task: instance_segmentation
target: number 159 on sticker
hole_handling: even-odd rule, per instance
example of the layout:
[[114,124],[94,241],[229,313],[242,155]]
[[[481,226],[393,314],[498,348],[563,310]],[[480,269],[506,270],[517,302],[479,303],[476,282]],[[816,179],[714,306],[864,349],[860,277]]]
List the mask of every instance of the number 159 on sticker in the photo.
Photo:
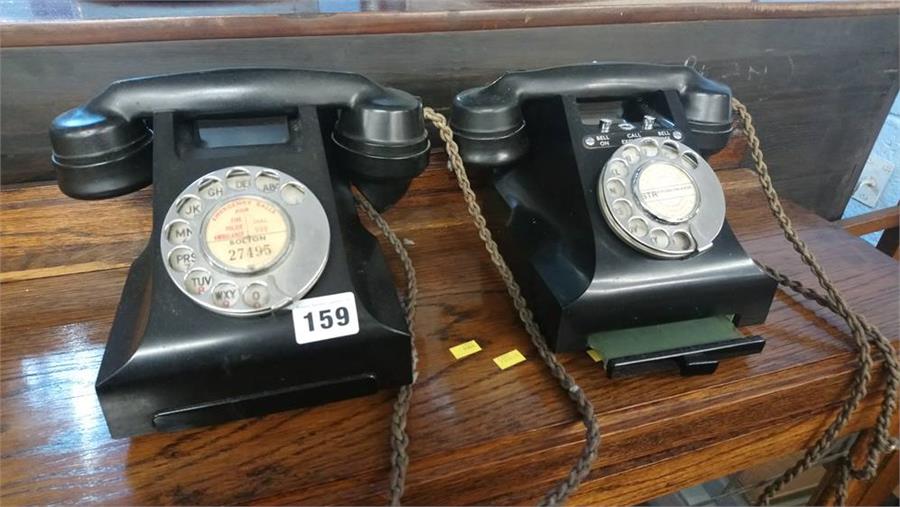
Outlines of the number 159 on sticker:
[[301,300],[293,305],[292,310],[296,342],[302,344],[357,334],[359,330],[359,325],[355,297],[352,291],[338,294]]

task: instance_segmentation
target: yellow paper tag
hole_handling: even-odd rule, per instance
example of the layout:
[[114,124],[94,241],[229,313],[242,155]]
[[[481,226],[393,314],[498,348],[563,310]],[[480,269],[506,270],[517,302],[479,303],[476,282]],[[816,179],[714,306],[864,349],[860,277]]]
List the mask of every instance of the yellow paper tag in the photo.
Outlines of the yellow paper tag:
[[525,361],[527,359],[516,349],[511,350],[511,351],[496,357],[492,359],[498,367],[503,370]]
[[481,348],[475,340],[470,340],[470,341],[454,346],[449,349],[450,353],[458,360],[473,354],[482,350]]
[[587,354],[594,362],[598,362],[602,361],[602,356],[596,350],[592,349],[588,349]]

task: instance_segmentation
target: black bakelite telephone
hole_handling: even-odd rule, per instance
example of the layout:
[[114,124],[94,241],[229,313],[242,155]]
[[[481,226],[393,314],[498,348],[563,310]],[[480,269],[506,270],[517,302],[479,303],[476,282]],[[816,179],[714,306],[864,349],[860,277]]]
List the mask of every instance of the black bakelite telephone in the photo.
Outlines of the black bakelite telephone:
[[118,81],[92,100],[55,118],[49,133],[61,191],[78,199],[102,199],[129,193],[153,183],[153,227],[149,243],[130,269],[95,386],[113,438],[203,425],[375,392],[378,388],[408,384],[412,379],[409,328],[378,242],[362,226],[356,212],[351,183],[380,211],[401,198],[411,181],[427,164],[430,147],[423,121],[421,102],[415,97],[350,73],[279,69],[230,69]]
[[[723,191],[703,156],[724,148],[732,129],[732,107],[743,117],[763,187],[771,184],[746,108],[731,99],[730,89],[687,68],[637,64],[594,64],[507,74],[489,86],[461,92],[454,100],[452,124],[409,94],[380,86],[355,74],[281,69],[236,69],[119,81],[87,104],[58,116],[50,130],[60,189],[81,200],[115,197],[154,183],[151,241],[130,269],[97,380],[97,393],[113,437],[203,425],[369,393],[380,387],[401,386],[392,420],[391,503],[400,504],[408,464],[406,426],[415,356],[408,323],[378,244],[358,221],[351,184],[367,199],[360,203],[398,252],[406,268],[411,295],[416,292],[412,268],[401,242],[377,213],[396,202],[427,163],[429,146],[422,115],[437,126],[470,212],[539,354],[574,403],[586,427],[585,445],[572,471],[544,497],[543,506],[563,503],[590,471],[599,447],[599,426],[590,400],[551,352],[602,348],[608,373],[674,361],[686,373],[709,373],[723,355],[760,351],[762,338],[737,336],[724,327],[764,321],[777,282],[795,288],[846,319],[857,341],[872,339],[888,366],[889,379],[876,433],[883,437],[890,427],[900,375],[890,342],[847,306],[786,221],[780,226],[829,294],[820,296],[766,266],[767,277],[741,248],[725,219]],[[513,268],[509,269],[485,225],[462,163],[493,171],[493,193],[486,197],[491,226]],[[762,493],[762,501],[821,456],[848,420],[842,414],[803,459]],[[666,344],[651,351],[619,346],[648,341]],[[850,396],[841,413],[851,414],[862,397]],[[780,206],[773,188],[766,193],[774,213]],[[690,340],[713,329],[713,340]],[[860,366],[856,376],[866,378],[868,366]],[[682,336],[674,346],[667,341],[670,334]],[[878,443],[869,452],[884,452]]]
[[[881,455],[896,447],[890,435],[900,384],[900,364],[890,340],[851,308],[792,226],[775,191],[749,111],[726,86],[708,79],[688,67],[622,63],[596,63],[506,74],[491,84],[461,92],[454,98],[451,122],[427,107],[424,113],[439,129],[470,214],[538,352],[578,410],[586,429],[583,450],[566,477],[543,498],[542,505],[562,504],[588,474],[599,450],[600,428],[590,400],[550,351],[600,350],[607,372],[675,361],[685,373],[711,373],[721,355],[760,351],[762,339],[739,337],[722,323],[746,325],[764,321],[778,283],[829,309],[846,322],[859,355],[853,385],[838,414],[804,456],[761,492],[757,502],[766,505],[777,491],[824,456],[865,396],[873,348],[886,368],[884,396],[865,466],[857,470],[849,459],[842,460],[833,486],[838,504],[844,503],[848,480],[873,478]],[[725,219],[723,191],[703,156],[724,148],[732,129],[732,111],[737,113],[752,153],[753,165],[773,215],[786,238],[817,279],[821,293],[763,264],[755,264],[740,247]],[[491,171],[492,184],[482,201],[489,210],[486,223],[464,167]],[[726,340],[695,339],[710,329],[726,334]]]
[[[591,64],[506,74],[490,85],[461,92],[454,98],[451,124],[463,159],[471,169],[491,169],[493,191],[485,194],[484,202],[490,227],[553,351],[583,351],[599,340],[607,374],[675,362],[684,374],[712,373],[719,357],[761,351],[764,339],[735,335],[731,324],[744,326],[764,322],[777,283],[760,270],[743,250],[725,219],[725,199],[720,183],[703,156],[724,148],[732,132],[731,90],[685,67],[632,64]],[[673,334],[720,333],[724,336],[686,336],[687,341],[644,349],[621,350],[624,343],[655,339],[662,342]],[[632,335],[618,330],[638,328]],[[675,328],[659,327],[674,322]],[[713,318],[712,331],[706,321]]]

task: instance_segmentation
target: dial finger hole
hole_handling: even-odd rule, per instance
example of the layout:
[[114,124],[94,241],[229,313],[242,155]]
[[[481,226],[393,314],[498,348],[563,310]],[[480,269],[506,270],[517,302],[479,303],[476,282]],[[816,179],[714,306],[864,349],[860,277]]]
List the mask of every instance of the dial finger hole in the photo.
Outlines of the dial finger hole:
[[194,269],[185,276],[184,285],[188,292],[195,295],[201,295],[207,293],[212,285],[213,279],[212,275],[207,269]]
[[623,221],[629,218],[633,213],[633,209],[631,204],[627,200],[623,199],[619,199],[612,204],[611,208],[614,214],[618,219]]
[[629,220],[628,225],[628,230],[631,235],[638,238],[646,236],[649,230],[648,224],[645,220],[641,218],[636,217]]
[[263,171],[256,177],[256,185],[257,189],[263,192],[273,192],[277,190],[279,183],[279,177],[276,173],[269,171]]
[[184,196],[179,202],[176,207],[178,214],[183,218],[190,220],[198,216],[202,210],[202,203],[200,199],[192,196]]
[[672,243],[674,248],[683,251],[690,250],[693,242],[690,236],[687,232],[683,231],[676,231],[672,236]]
[[239,289],[236,284],[227,281],[218,283],[213,289],[212,294],[212,299],[214,304],[222,308],[231,308],[238,302],[240,293]]
[[201,197],[212,200],[218,199],[224,195],[224,186],[218,178],[211,177],[203,179],[198,187]]
[[699,158],[695,153],[691,152],[685,152],[682,156],[682,160],[687,164],[690,169],[696,169],[699,164]]
[[660,150],[663,155],[669,158],[677,158],[678,154],[678,145],[671,141],[665,141],[662,146]]
[[168,241],[173,244],[182,244],[188,241],[192,236],[193,232],[190,226],[187,222],[181,220],[177,220],[168,225],[166,235]]
[[192,249],[188,247],[183,246],[173,249],[168,256],[168,262],[170,267],[177,272],[187,272],[196,262],[196,255]]
[[299,184],[292,182],[286,184],[282,187],[281,194],[282,197],[285,202],[290,205],[295,205],[301,203],[303,200],[305,195],[305,191]]
[[252,308],[261,308],[267,305],[270,298],[268,289],[265,284],[258,282],[254,282],[247,286],[243,294],[242,299],[246,305]]
[[618,177],[623,177],[627,172],[627,167],[624,161],[618,159],[614,159],[608,163],[608,169],[613,176]]
[[611,197],[615,198],[619,198],[625,196],[625,186],[623,181],[614,178],[607,181],[605,188],[607,192]]
[[226,177],[226,183],[228,187],[237,190],[246,190],[250,188],[252,178],[250,172],[245,169],[235,169],[230,171],[229,171]]
[[641,149],[645,155],[645,156],[652,157],[657,155],[659,151],[659,147],[656,141],[652,139],[646,139],[641,142]]
[[669,235],[662,229],[654,229],[650,234],[649,239],[652,244],[658,248],[668,248],[670,241]]
[[625,161],[630,164],[639,160],[641,155],[640,151],[637,147],[633,146],[629,146],[622,150],[621,156],[625,159]]

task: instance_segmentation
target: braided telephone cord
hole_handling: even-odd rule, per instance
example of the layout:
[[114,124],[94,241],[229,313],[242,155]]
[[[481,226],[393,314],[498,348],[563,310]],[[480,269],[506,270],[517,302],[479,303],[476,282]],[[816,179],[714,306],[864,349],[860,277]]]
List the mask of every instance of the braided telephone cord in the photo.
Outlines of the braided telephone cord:
[[[873,342],[883,359],[886,367],[885,390],[880,412],[877,418],[873,442],[867,452],[865,465],[859,470],[852,469],[852,464],[847,458],[841,463],[835,487],[837,504],[842,505],[846,499],[848,483],[852,478],[866,480],[876,475],[881,454],[897,448],[890,436],[890,423],[896,409],[900,370],[893,344],[861,315],[853,312],[806,245],[798,236],[785,212],[771,180],[749,111],[739,100],[733,99],[732,105],[741,120],[750,147],[755,169],[773,214],[788,240],[816,277],[827,295],[822,295],[766,265],[759,263],[760,267],[782,285],[827,308],[846,321],[859,352],[859,365],[854,376],[851,393],[832,423],[800,460],[766,488],[757,500],[765,506],[779,490],[818,461],[833,444],[866,394],[872,367],[869,340]],[[578,461],[564,480],[546,495],[540,505],[557,505],[563,503],[589,472],[598,450],[600,441],[599,427],[592,405],[580,388],[548,349],[519,288],[492,238],[472,190],[450,128],[444,116],[426,107],[424,116],[436,126],[445,144],[451,167],[456,175],[470,214],[492,260],[504,281],[520,317],[540,356],[576,405],[586,427],[586,442]],[[412,389],[411,385],[401,388],[394,406],[391,428],[391,505],[400,505],[409,461],[407,449],[409,441],[405,429]],[[359,198],[358,202],[392,245],[400,258],[407,276],[407,319],[412,337],[417,289],[415,272],[405,247],[383,219],[366,200]],[[415,382],[417,357],[413,338],[412,348],[413,378]]]
[[472,189],[450,127],[445,117],[427,106],[424,110],[425,118],[433,123],[445,144],[448,157],[470,214],[489,255],[504,283],[522,322],[541,358],[550,369],[551,373],[575,404],[586,430],[586,440],[577,462],[571,469],[565,479],[546,494],[540,505],[551,506],[562,504],[588,474],[597,455],[600,442],[600,431],[593,405],[575,381],[566,371],[549,349],[515,280],[492,237]]
[[403,243],[383,218],[363,196],[358,194],[356,198],[357,203],[376,225],[394,249],[402,263],[407,282],[405,304],[406,320],[409,327],[411,347],[411,359],[413,376],[411,384],[400,387],[393,409],[390,438],[391,447],[390,498],[391,505],[400,505],[404,490],[409,462],[408,452],[409,438],[406,432],[407,419],[412,395],[412,387],[418,377],[417,366],[418,358],[415,343],[414,321],[418,291],[416,275],[412,262]]
[[773,185],[750,114],[745,105],[736,99],[732,99],[732,106],[739,117],[748,140],[755,171],[768,201],[770,210],[783,231],[785,237],[800,255],[802,260],[810,269],[826,294],[822,295],[768,266],[760,264],[761,268],[781,284],[826,307],[846,321],[858,351],[858,364],[848,398],[843,404],[834,420],[801,459],[781,476],[766,487],[757,500],[759,504],[766,505],[781,488],[818,461],[833,444],[865,396],[872,371],[872,363],[869,340],[875,345],[883,359],[886,367],[885,390],[880,412],[877,418],[873,443],[868,450],[864,467],[860,470],[853,470],[849,459],[844,459],[840,465],[835,486],[836,501],[841,506],[846,499],[850,478],[865,479],[873,478],[877,470],[881,454],[895,447],[890,436],[890,426],[897,402],[897,390],[900,383],[900,368],[893,345],[876,327],[868,323],[865,318],[852,310],[807,246],[799,237],[786,214]]
[[[848,485],[851,479],[867,480],[873,478],[877,470],[881,453],[890,451],[896,448],[896,443],[892,441],[888,433],[891,414],[896,403],[898,383],[897,364],[893,348],[888,340],[883,340],[880,331],[865,320],[863,316],[857,315],[868,336],[874,343],[885,360],[888,372],[881,411],[876,422],[875,441],[867,451],[865,467],[860,470],[853,470],[849,459],[842,459],[835,484],[837,504],[843,504],[846,498]],[[760,267],[780,283],[806,298],[826,307],[836,314],[843,317],[838,307],[824,296],[794,280],[790,279],[768,266],[758,263]]]

